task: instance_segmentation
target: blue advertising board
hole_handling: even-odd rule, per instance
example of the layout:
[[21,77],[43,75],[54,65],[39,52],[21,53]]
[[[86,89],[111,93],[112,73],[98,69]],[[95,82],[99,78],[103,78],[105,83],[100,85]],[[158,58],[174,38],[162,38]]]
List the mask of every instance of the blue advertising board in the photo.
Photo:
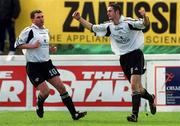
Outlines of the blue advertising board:
[[169,105],[180,105],[180,67],[166,67],[166,90],[165,88],[166,92],[166,104]]

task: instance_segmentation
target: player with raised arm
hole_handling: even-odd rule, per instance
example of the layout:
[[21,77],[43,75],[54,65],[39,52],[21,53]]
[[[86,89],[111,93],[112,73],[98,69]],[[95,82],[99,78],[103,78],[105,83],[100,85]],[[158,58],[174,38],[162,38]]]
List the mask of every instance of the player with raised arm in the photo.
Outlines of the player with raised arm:
[[110,21],[103,24],[100,24],[96,25],[87,21],[81,17],[79,12],[75,11],[72,16],[73,16],[73,18],[80,22],[84,27],[90,30],[95,33],[96,36],[108,36],[110,37],[111,45],[112,50],[115,54],[120,56],[119,60],[123,71],[131,84],[132,94],[132,113],[131,115],[127,117],[127,120],[131,122],[137,122],[138,120],[138,116],[140,103],[140,99],[143,98],[148,100],[149,102],[150,109],[152,114],[156,114],[156,106],[154,102],[155,96],[148,93],[146,89],[142,86],[141,80],[141,76],[145,73],[146,70],[144,64],[144,55],[141,49],[143,47],[144,43],[144,36],[142,30],[143,29],[150,24],[149,19],[144,10],[139,10],[139,12],[142,17],[143,18],[136,19],[128,18],[123,16],[121,13],[122,12],[120,7],[117,3],[113,3],[108,6],[107,11],[107,15]]

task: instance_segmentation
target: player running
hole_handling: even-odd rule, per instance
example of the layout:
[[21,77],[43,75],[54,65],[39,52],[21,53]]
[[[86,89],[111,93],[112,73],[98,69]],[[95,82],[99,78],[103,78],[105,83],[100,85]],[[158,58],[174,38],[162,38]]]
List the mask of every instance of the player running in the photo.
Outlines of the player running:
[[39,117],[42,118],[44,113],[44,109],[43,106],[44,102],[48,96],[50,91],[50,90],[45,81],[47,81],[57,89],[57,90],[60,94],[62,101],[68,109],[71,115],[73,120],[77,120],[83,117],[88,113],[86,112],[77,112],[75,108],[71,98],[66,90],[64,85],[59,77],[59,73],[55,66],[53,65],[49,55],[49,51],[53,52],[57,51],[57,49],[53,47],[49,47],[49,34],[48,29],[44,27],[44,18],[43,14],[41,10],[35,10],[31,12],[30,16],[32,21],[32,25],[24,29],[20,34],[16,42],[15,43],[15,47],[17,48],[26,49],[26,53],[25,54],[27,63],[26,65],[26,69],[29,79],[35,88],[40,91],[38,96],[36,112]]

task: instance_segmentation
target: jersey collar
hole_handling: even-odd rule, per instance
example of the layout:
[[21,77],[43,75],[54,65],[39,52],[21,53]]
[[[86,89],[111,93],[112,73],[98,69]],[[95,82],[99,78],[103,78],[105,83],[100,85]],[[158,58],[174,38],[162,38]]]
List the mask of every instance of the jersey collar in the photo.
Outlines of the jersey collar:
[[125,20],[125,16],[121,15],[120,19],[119,20],[120,23]]
[[[33,27],[37,29],[41,29],[39,27],[32,23],[31,27]],[[45,29],[44,25],[43,28],[44,29]]]

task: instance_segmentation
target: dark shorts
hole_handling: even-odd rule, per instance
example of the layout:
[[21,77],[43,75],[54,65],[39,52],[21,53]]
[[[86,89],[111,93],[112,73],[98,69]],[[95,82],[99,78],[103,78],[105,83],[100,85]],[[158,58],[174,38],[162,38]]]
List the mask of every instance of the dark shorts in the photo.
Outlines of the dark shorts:
[[132,75],[140,75],[144,74],[146,70],[144,66],[144,57],[143,53],[140,49],[136,49],[138,50],[135,50],[131,52],[124,55],[120,56],[120,63],[123,71],[130,83],[131,74]]
[[29,79],[34,86],[35,87],[39,86],[38,85],[46,80],[50,79],[56,76],[59,76],[60,75],[58,71],[54,65],[53,65],[51,60],[50,60],[46,62],[40,62],[42,63],[36,62],[27,62],[26,69]]

